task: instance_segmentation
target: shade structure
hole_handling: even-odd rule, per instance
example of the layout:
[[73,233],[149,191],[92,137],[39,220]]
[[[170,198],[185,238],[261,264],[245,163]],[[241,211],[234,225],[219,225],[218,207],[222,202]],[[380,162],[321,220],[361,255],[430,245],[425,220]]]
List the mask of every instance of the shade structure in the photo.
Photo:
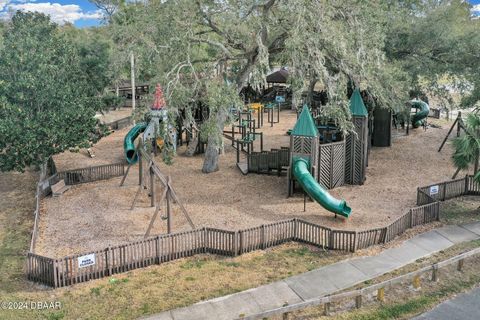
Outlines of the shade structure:
[[269,75],[266,77],[267,83],[287,83],[288,78],[289,74],[287,70],[285,69],[281,69]]

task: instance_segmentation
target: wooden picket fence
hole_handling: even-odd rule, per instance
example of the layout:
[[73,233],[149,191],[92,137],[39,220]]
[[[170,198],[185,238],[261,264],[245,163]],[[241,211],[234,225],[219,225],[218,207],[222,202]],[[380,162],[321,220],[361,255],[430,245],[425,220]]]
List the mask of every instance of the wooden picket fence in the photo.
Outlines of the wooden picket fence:
[[[61,287],[96,279],[131,270],[195,255],[202,253],[208,253],[226,256],[234,256],[279,245],[286,242],[295,241],[331,250],[340,250],[352,252],[379,244],[387,243],[410,228],[440,220],[440,201],[468,194],[480,194],[480,187],[471,176],[417,189],[417,206],[387,226],[363,231],[336,230],[296,218],[236,231],[231,231],[213,228],[205,228],[151,237],[146,239],[91,252],[55,259],[45,257],[29,252],[27,258],[27,278],[53,287]],[[79,268],[79,259],[88,255],[93,256],[94,265]]]
[[92,182],[96,181],[109,179],[114,177],[123,176],[125,172],[125,162],[120,162],[118,163],[102,165],[70,170],[57,172],[57,179],[60,180],[64,179],[66,185],[73,185]]

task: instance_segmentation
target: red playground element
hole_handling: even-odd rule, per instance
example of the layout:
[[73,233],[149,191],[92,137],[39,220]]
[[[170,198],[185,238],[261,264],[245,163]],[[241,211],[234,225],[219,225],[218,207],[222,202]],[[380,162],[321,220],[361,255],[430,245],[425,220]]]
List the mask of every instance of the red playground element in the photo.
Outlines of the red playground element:
[[160,84],[157,84],[156,87],[155,96],[155,100],[153,106],[150,108],[153,110],[160,110],[166,105],[164,97],[162,88]]

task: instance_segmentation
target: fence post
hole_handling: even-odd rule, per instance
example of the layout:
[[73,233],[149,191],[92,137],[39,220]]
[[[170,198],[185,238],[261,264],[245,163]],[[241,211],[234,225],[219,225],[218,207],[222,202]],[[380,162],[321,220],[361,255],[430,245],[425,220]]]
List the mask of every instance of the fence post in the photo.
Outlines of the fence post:
[[57,260],[55,260],[57,259],[53,260],[53,277],[54,288],[58,288],[59,287],[58,283],[57,274]]
[[463,194],[466,195],[470,194],[469,185],[469,180],[468,173],[465,177],[465,190]]
[[417,275],[415,277],[414,275],[413,282],[413,286],[415,289],[419,289],[420,287],[420,277],[421,276]]
[[232,255],[237,256],[238,254],[238,231],[235,231],[233,235],[234,239],[233,237],[233,241],[234,247],[233,245],[234,254]]
[[298,240],[298,227],[297,218],[294,218],[293,221],[294,226],[293,239],[291,240],[296,241]]
[[438,265],[436,264],[435,263],[432,267],[432,276],[431,280],[434,282],[437,282],[438,280]]
[[160,264],[160,237],[159,235],[155,238],[157,238],[155,244],[156,242],[156,252],[157,264]]
[[330,316],[331,312],[331,302],[326,302],[324,306],[324,315],[326,316]]
[[412,228],[413,226],[413,210],[411,209],[409,209],[409,221],[410,219],[409,223],[410,221],[409,225],[409,228]]
[[436,221],[440,221],[440,202],[437,201],[436,204],[435,208],[436,214]]
[[443,188],[442,197],[442,201],[445,201],[446,197],[446,191],[447,183],[445,182],[443,182]]
[[111,271],[111,261],[110,263],[109,255],[110,247],[107,247],[105,250],[105,265],[107,276],[110,276],[112,274]]
[[244,246],[244,235],[243,237],[244,232],[245,231],[241,230],[239,232],[239,254],[243,254]]
[[263,223],[261,226],[261,235],[262,249],[264,250],[266,247],[266,243],[265,230],[265,226]]
[[383,302],[385,299],[385,288],[382,287],[377,290],[377,300],[381,302]]
[[204,246],[203,250],[205,254],[206,253],[208,252],[207,248],[208,242],[207,236],[208,238],[208,232],[206,227],[203,228],[204,238]]
[[362,307],[362,300],[363,298],[361,293],[360,295],[356,296],[355,301],[356,308],[358,309]]
[[[382,239],[380,243],[386,243],[387,241],[388,226],[383,228],[383,232]],[[388,240],[390,240],[389,238]]]
[[329,230],[329,244],[328,248],[333,250],[335,249],[334,242],[334,231],[330,229]]
[[462,271],[462,270],[464,263],[464,259],[460,259],[458,262],[457,269],[458,271]]
[[357,244],[358,240],[357,242],[358,238],[357,235],[357,231],[355,231],[354,236],[354,243],[352,252],[356,252],[357,248]]
[[420,189],[421,188],[417,187],[417,206],[420,205]]

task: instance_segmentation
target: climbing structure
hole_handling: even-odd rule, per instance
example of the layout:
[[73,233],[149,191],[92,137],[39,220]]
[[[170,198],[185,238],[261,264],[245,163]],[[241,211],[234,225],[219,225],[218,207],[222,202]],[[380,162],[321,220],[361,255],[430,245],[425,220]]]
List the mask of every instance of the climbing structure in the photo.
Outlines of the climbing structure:
[[129,164],[135,164],[138,160],[138,156],[135,152],[135,140],[143,131],[143,141],[145,146],[150,145],[151,144],[154,148],[155,154],[157,149],[166,146],[171,147],[175,152],[177,136],[176,128],[168,123],[168,116],[166,108],[166,105],[161,86],[157,83],[154,102],[150,109],[147,121],[136,124],[127,134],[124,139],[124,147],[126,159]]
[[304,107],[290,136],[290,165],[288,169],[288,196],[292,195],[294,191],[296,181],[309,196],[327,210],[345,217],[349,217],[351,213],[351,208],[347,206],[345,200],[340,200],[335,198],[323,187],[316,180],[319,149],[319,133],[308,108]]
[[362,185],[365,180],[365,174],[367,162],[368,140],[368,113],[361,96],[359,89],[355,89],[350,100],[350,109],[352,116],[352,122],[354,126],[354,132],[350,133],[346,138],[345,173],[345,183],[353,185]]

